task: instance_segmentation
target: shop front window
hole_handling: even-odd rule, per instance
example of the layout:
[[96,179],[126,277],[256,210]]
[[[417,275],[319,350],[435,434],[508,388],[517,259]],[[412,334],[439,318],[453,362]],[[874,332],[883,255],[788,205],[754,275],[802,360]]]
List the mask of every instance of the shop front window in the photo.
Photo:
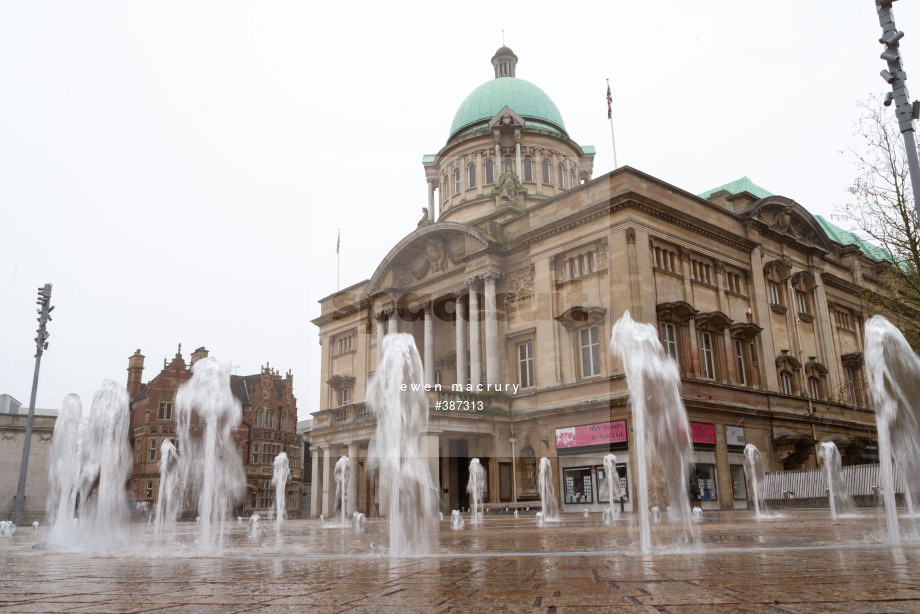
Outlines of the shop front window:
[[700,500],[707,501],[713,501],[718,500],[716,488],[716,476],[714,466],[710,464],[696,464],[697,477],[700,493]]
[[580,467],[582,468],[563,469],[563,476],[565,492],[565,504],[572,504],[593,503],[594,500],[590,467]]
[[[628,500],[627,483],[627,471],[626,464],[616,464],[616,475],[612,477],[616,482],[613,489],[614,502],[618,502],[621,496],[624,500]],[[609,503],[610,501],[608,490],[607,473],[604,467],[599,466],[597,469],[597,486],[598,490],[597,497],[599,503]]]
[[730,465],[730,469],[733,495],[733,500],[740,501],[747,500],[747,483],[743,465]]

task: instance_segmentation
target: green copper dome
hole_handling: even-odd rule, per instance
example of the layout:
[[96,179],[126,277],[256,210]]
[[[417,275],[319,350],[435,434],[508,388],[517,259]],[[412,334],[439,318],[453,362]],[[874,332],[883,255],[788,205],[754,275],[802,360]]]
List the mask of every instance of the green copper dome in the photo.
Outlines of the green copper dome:
[[456,113],[451,126],[449,140],[453,138],[460,132],[477,124],[490,121],[503,107],[507,106],[534,126],[546,129],[568,136],[562,117],[553,101],[540,88],[525,80],[514,77],[501,77],[489,81],[480,86],[467,96]]

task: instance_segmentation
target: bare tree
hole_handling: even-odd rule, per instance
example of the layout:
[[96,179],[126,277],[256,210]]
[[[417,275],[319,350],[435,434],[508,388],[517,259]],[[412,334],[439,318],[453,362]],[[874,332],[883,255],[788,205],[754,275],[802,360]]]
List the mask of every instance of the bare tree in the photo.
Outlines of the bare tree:
[[856,158],[857,177],[848,190],[853,197],[836,216],[882,249],[868,255],[878,262],[872,275],[877,281],[877,288],[864,290],[863,297],[870,309],[887,317],[900,329],[916,351],[920,351],[920,226],[915,215],[905,149],[894,115],[873,98],[857,104],[860,114],[854,141],[847,150]]

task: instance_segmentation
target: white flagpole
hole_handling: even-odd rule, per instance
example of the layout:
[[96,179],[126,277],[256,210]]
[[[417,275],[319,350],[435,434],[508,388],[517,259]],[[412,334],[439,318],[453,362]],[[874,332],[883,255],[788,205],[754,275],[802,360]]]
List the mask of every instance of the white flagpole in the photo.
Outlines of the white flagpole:
[[337,292],[340,288],[340,247],[341,231],[339,228],[338,232],[337,243]]
[[[615,171],[618,167],[615,142],[614,130],[612,118],[612,112],[609,112],[609,116],[611,132],[612,144],[613,148],[614,166]],[[608,91],[610,91],[609,78],[605,81],[607,81]],[[608,99],[608,111],[611,107],[611,103]]]

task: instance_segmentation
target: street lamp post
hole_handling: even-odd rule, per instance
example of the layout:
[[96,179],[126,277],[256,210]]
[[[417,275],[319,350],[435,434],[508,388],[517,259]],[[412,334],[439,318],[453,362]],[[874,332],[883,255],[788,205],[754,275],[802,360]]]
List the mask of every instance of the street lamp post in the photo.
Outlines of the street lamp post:
[[21,524],[22,516],[22,507],[24,498],[35,406],[41,358],[44,350],[49,346],[47,340],[50,336],[46,329],[46,325],[51,319],[50,312],[55,308],[50,305],[52,285],[49,283],[38,289],[38,295],[36,304],[40,305],[38,318],[39,326],[35,340],[36,344],[35,365],[28,416],[15,504],[14,517],[13,521],[15,525]]
[[881,71],[882,78],[891,85],[892,91],[886,94],[884,105],[889,106],[894,102],[900,131],[904,139],[915,206],[915,213],[920,222],[920,163],[914,131],[913,120],[920,119],[920,101],[910,102],[908,91],[905,84],[907,77],[903,67],[898,43],[905,33],[896,29],[891,7],[894,0],[874,0],[883,34],[879,41],[886,48],[880,57],[887,62],[887,69]]

